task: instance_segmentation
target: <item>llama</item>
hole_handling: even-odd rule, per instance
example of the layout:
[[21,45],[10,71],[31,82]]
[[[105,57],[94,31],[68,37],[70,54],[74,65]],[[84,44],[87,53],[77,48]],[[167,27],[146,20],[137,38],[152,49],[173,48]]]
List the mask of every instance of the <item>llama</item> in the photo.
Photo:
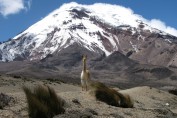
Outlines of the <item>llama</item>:
[[88,89],[88,85],[90,81],[90,73],[88,69],[87,71],[86,65],[87,55],[83,55],[83,60],[82,58],[83,64],[83,68],[81,74],[81,82],[82,90],[83,92],[85,88],[86,92]]

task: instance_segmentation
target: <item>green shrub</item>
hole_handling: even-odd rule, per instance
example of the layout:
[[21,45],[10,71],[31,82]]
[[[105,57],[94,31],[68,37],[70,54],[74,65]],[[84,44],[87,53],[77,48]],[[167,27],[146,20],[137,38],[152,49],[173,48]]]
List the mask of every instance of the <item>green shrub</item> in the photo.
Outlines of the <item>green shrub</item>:
[[91,82],[90,87],[90,92],[92,96],[93,94],[96,98],[96,99],[106,103],[109,105],[115,106],[117,107],[132,108],[133,106],[133,102],[129,95],[123,94],[119,92],[116,91],[116,90],[109,88],[102,83],[98,82]]
[[64,100],[62,98],[58,97],[54,90],[52,88],[48,86],[39,85],[35,87],[34,90],[32,90],[27,87],[23,87],[23,89],[25,93],[27,99],[28,109],[29,117],[32,118],[51,118],[56,115],[59,114],[64,113],[65,111],[63,107],[64,105]]

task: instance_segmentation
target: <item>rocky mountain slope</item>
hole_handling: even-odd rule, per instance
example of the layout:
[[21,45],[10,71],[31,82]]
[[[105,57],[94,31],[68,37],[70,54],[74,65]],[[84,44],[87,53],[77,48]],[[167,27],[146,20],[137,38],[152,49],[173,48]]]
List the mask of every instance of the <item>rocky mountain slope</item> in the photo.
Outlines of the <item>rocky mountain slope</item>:
[[[173,36],[169,34],[154,28],[143,18],[136,14],[127,11],[124,7],[112,5],[102,4],[86,5],[82,5],[75,3],[68,3],[70,4],[65,4],[48,15],[44,18],[16,36],[10,40],[5,43],[0,44],[0,60],[3,61],[26,60],[40,60],[45,58],[53,54],[64,51],[70,46],[76,43],[79,47],[84,48],[98,55],[104,53],[107,57],[115,51],[118,51],[126,55],[132,59],[137,61],[141,63],[148,64],[168,66],[176,67],[176,41],[177,37]],[[105,8],[101,10],[100,8]]]
[[80,76],[82,68],[82,54],[88,54],[88,58],[87,67],[90,71],[92,80],[96,80],[112,86],[117,86],[121,88],[129,88],[139,86],[143,86],[147,85],[161,89],[166,88],[175,88],[177,83],[177,77],[176,72],[166,67],[160,66],[156,66],[144,64],[140,64],[117,51],[113,53],[107,57],[104,54],[100,56],[97,56],[89,51],[87,50],[78,51],[82,49],[75,44],[73,51],[73,46],[68,47],[67,50],[61,52],[55,55],[50,55],[49,57],[45,58],[40,61],[14,61],[6,63],[0,63],[0,73],[9,75],[14,77],[27,79],[28,78],[34,78],[43,80],[44,79],[54,79],[62,81],[68,83],[80,84]]

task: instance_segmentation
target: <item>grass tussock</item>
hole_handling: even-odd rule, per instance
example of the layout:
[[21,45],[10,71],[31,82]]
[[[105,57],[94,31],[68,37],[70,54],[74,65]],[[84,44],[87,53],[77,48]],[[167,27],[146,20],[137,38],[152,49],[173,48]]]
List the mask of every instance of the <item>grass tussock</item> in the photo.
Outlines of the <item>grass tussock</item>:
[[171,89],[173,90],[169,90],[169,93],[176,95],[177,95],[177,89]]
[[54,89],[50,88],[52,87],[47,86],[39,85],[35,87],[34,90],[32,90],[27,87],[23,87],[23,89],[26,95],[27,100],[28,108],[29,117],[32,118],[54,118],[52,117],[58,114],[64,113],[65,111],[63,107],[64,105],[64,100],[62,98],[58,97],[54,90]]
[[132,98],[128,95],[124,94],[121,93],[116,91],[116,90],[109,88],[102,83],[98,82],[92,82],[90,85],[90,92],[92,96],[93,94],[96,98],[96,99],[106,103],[109,105],[115,106],[117,107],[132,108],[133,106],[133,102]]

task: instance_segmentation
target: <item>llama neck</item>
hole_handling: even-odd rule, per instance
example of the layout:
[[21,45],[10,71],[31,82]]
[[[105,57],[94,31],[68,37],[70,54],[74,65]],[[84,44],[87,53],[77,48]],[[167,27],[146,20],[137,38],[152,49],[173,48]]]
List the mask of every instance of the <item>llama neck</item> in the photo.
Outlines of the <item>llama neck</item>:
[[83,71],[86,71],[86,61],[83,61]]

